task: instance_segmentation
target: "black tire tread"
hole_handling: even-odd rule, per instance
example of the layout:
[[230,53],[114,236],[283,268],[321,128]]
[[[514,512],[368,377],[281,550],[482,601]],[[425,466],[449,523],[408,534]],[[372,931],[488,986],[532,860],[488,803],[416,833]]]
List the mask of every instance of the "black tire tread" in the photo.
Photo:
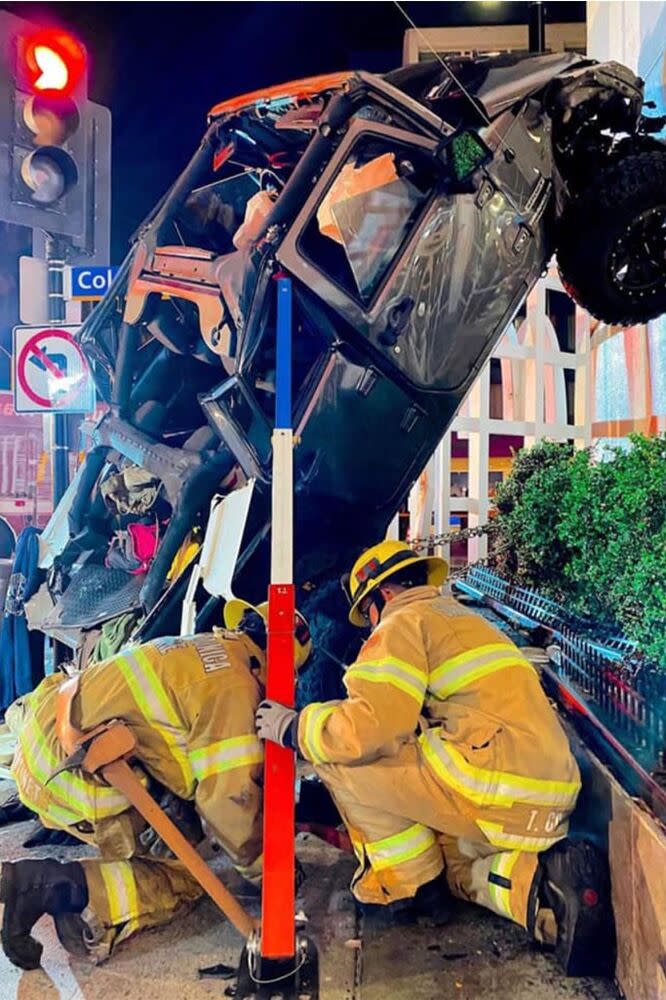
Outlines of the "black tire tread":
[[604,279],[604,267],[610,247],[621,228],[631,216],[653,205],[661,196],[666,203],[666,147],[629,154],[618,162],[600,171],[595,182],[566,207],[559,224],[557,256],[559,270],[564,286],[579,305],[604,322],[627,326],[646,321],[654,316],[654,306],[628,301],[622,303],[619,293],[614,293],[609,281]]

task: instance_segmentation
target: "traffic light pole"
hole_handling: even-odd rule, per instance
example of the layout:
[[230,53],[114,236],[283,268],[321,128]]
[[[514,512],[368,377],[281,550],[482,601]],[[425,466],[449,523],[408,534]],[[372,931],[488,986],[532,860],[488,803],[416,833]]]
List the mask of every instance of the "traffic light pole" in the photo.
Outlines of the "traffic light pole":
[[[52,236],[47,236],[45,247],[45,254],[47,269],[48,319],[51,324],[65,323],[64,275],[65,264],[63,243]],[[67,416],[56,412],[52,417],[52,468],[53,474],[52,487],[54,508],[61,501],[69,482],[69,457]]]

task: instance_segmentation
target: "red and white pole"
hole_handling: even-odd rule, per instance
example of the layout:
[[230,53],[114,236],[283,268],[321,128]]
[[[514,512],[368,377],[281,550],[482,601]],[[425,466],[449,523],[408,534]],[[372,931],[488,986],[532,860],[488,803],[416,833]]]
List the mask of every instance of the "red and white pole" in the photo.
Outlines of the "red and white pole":
[[[292,283],[289,277],[277,276],[276,415],[272,440],[273,456],[271,554],[271,581],[269,587],[267,697],[293,708],[295,698],[294,639],[295,590],[293,580],[293,434],[291,418]],[[293,957],[295,953],[295,833],[294,814],[295,754],[267,740],[265,748],[264,813],[264,861],[261,932],[261,959],[278,960]]]

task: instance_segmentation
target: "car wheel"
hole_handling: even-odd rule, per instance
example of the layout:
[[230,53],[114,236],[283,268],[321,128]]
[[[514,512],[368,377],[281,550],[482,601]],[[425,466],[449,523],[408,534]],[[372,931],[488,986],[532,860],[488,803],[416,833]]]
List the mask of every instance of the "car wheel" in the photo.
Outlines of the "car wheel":
[[644,322],[666,312],[666,148],[630,154],[598,173],[595,182],[566,206],[559,223],[557,256],[561,279],[567,291],[578,304],[604,322],[627,326]]

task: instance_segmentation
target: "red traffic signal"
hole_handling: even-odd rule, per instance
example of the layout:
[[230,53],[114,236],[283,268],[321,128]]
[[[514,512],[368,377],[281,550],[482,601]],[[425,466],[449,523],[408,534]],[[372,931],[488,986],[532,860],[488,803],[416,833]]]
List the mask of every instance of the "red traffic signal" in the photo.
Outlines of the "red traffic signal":
[[86,72],[86,51],[82,44],[72,35],[59,29],[50,28],[41,30],[20,39],[18,72],[24,77],[27,88],[35,94],[49,95],[67,97],[74,92]]

